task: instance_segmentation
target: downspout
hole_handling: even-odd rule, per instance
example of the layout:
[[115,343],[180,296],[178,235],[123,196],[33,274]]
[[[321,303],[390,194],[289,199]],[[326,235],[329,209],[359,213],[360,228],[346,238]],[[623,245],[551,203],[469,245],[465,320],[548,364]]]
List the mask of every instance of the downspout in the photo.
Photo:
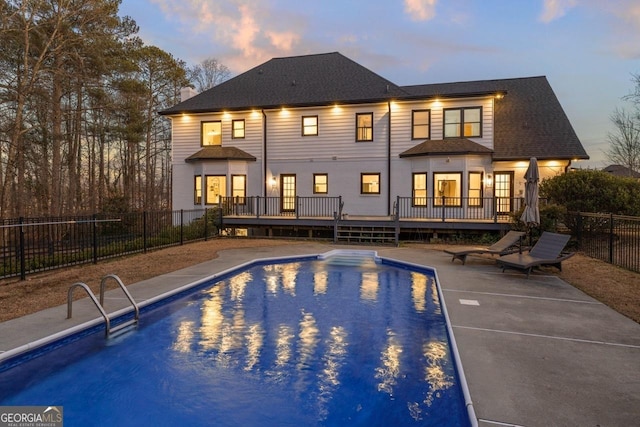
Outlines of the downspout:
[[266,177],[267,171],[267,117],[263,109],[261,111],[263,118],[263,176],[262,180],[263,182],[263,197],[266,197],[268,194],[268,189]]
[[387,193],[387,215],[390,216],[391,214],[391,103],[392,102],[388,101],[388,122],[387,145],[387,174],[388,178]]

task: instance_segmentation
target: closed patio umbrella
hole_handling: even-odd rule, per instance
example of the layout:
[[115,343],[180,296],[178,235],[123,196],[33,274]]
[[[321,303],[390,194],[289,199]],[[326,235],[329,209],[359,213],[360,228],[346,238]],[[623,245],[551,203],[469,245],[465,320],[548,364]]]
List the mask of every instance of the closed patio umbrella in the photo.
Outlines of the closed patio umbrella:
[[540,224],[540,218],[538,198],[539,190],[538,191],[539,173],[536,157],[532,157],[530,160],[529,166],[525,174],[525,208],[520,219],[530,228]]

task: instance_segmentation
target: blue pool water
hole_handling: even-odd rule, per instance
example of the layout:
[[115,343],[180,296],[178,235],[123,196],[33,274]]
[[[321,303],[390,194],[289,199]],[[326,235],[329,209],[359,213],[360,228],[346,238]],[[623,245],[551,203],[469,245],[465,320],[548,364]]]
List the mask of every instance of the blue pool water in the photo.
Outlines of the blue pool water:
[[373,258],[353,265],[321,260],[257,264],[165,304],[143,312],[139,329],[108,341],[100,330],[37,357],[27,357],[15,366],[0,373],[0,405],[63,405],[65,426],[117,426],[140,425],[169,426],[325,426],[364,425],[468,426],[469,419],[432,270],[415,270],[399,264],[374,262]]

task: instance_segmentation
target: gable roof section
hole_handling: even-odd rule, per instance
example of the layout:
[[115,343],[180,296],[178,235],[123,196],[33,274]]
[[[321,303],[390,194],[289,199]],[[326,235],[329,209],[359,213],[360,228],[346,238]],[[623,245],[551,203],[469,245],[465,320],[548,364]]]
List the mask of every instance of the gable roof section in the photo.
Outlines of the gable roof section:
[[377,100],[389,100],[408,95],[400,87],[339,53],[338,52],[322,54],[280,58],[274,58],[254,68],[160,113],[164,115],[183,113],[213,112],[227,110],[279,108],[285,106],[296,107],[305,106],[328,105],[335,103],[347,103],[370,102]]
[[494,160],[519,160],[534,157],[538,159],[588,159],[589,157],[585,151],[550,85],[544,76],[534,77],[410,86],[406,86],[402,88],[415,96],[432,97],[456,97],[461,95],[502,93],[506,96],[495,100],[494,121]]
[[491,154],[493,151],[486,147],[465,138],[449,138],[445,140],[427,140],[399,154],[400,158],[434,155],[453,155],[476,154]]
[[191,155],[184,160],[187,162],[206,160],[217,160],[224,161],[233,160],[256,161],[257,158],[244,151],[235,147],[224,146],[208,146]]

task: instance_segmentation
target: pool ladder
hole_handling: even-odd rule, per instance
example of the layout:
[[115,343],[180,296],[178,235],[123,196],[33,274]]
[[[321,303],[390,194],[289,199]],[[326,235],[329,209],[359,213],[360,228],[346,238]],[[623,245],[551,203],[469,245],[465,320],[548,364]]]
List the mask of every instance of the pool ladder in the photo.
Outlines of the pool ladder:
[[[105,335],[108,339],[110,335],[123,330],[128,327],[137,324],[139,320],[139,308],[135,301],[124,285],[120,278],[114,274],[110,274],[103,277],[100,284],[99,301],[88,286],[83,282],[74,283],[68,290],[68,302],[67,319],[72,318],[72,306],[73,300],[72,295],[74,290],[79,287],[84,289],[103,317],[105,321]],[[112,328],[111,325],[111,319],[104,309],[104,296],[107,282],[109,279],[113,279],[123,291],[134,308],[134,318],[128,321],[123,322]]]

